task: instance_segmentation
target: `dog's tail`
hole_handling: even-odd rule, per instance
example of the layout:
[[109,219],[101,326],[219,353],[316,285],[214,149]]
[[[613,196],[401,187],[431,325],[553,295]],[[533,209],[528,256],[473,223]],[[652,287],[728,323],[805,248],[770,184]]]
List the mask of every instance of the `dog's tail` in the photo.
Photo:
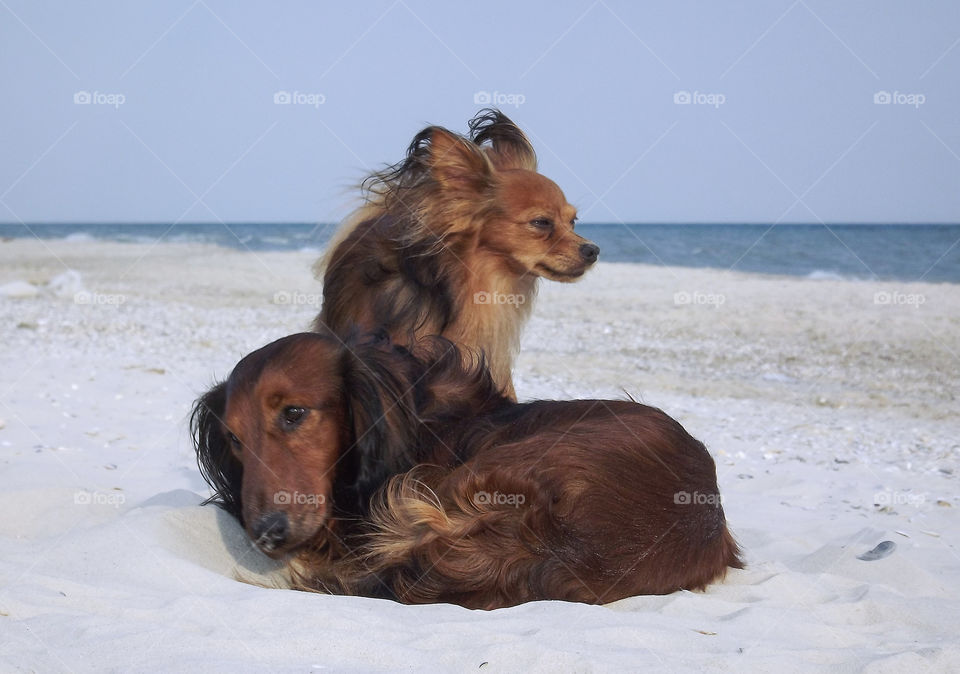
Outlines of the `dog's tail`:
[[[388,484],[371,513],[372,528],[369,534],[364,557],[366,568],[392,589],[398,600],[411,603],[448,601],[481,607],[471,598],[482,598],[484,603],[502,604],[505,599],[498,596],[503,588],[523,586],[507,578],[526,574],[538,558],[534,551],[543,543],[532,534],[538,527],[527,519],[544,510],[527,500],[535,498],[535,491],[516,484],[512,487],[514,499],[526,500],[526,509],[512,501],[495,498],[474,475],[458,474],[447,486],[443,500],[429,484],[438,482],[430,476],[439,468],[422,466],[395,478]],[[510,603],[522,602],[526,597],[510,596]]]

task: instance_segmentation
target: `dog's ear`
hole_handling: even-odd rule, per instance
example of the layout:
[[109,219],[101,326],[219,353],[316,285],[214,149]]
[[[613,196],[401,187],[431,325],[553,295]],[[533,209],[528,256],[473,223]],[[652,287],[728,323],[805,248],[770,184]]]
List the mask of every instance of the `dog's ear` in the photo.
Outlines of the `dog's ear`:
[[475,144],[439,127],[431,127],[429,138],[429,156],[427,162],[432,176],[444,190],[467,194],[481,194],[490,187],[493,173],[493,165],[480,148]]
[[415,359],[401,347],[394,347],[382,338],[374,339],[368,337],[361,341],[349,339],[343,351],[343,371],[344,393],[352,432],[348,444],[346,462],[349,474],[342,477],[351,484],[340,484],[352,488],[361,512],[366,512],[373,494],[392,476],[408,470],[416,464],[417,402],[419,391],[416,382]]
[[218,505],[242,522],[241,490],[242,486],[242,465],[232,452],[229,441],[224,432],[222,419],[226,409],[226,383],[222,382],[212,388],[196,401],[190,417],[190,425],[200,471],[205,480],[213,490],[213,495],[203,503],[213,503]]
[[500,111],[495,109],[483,109],[469,123],[471,141],[480,146],[488,142],[491,144],[487,153],[491,161],[497,169],[523,169],[533,171],[537,171],[537,157],[532,145],[524,133],[516,124]]

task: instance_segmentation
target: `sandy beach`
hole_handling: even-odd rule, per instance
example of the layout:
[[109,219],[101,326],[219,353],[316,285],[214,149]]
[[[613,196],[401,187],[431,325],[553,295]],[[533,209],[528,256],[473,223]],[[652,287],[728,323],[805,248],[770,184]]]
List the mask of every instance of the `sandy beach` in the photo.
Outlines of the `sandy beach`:
[[[714,455],[729,525],[743,547],[748,566],[702,593],[630,598],[604,607],[542,601],[490,613],[445,605],[412,607],[371,599],[310,595],[243,584],[235,576],[268,579],[273,564],[251,547],[237,525],[214,508],[198,506],[209,492],[198,471],[185,420],[193,400],[247,353],[277,337],[307,329],[320,306],[320,286],[309,269],[319,252],[246,252],[198,244],[120,244],[78,238],[0,241],[0,651],[1,671],[627,671],[960,671],[960,413],[960,285],[810,279],[602,262],[577,285],[543,283],[514,376],[519,399],[631,396],[677,417]],[[892,553],[871,562],[857,558],[887,540],[896,544]]]

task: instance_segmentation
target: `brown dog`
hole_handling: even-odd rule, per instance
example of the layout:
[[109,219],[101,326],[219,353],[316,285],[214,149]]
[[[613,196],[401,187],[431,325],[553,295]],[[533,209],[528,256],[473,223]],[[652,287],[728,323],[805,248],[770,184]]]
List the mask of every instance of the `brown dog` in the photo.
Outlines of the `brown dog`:
[[346,347],[337,339],[312,332],[283,338],[243,358],[228,379],[197,402],[192,421],[201,471],[215,491],[214,499],[239,518],[260,549],[272,556],[291,554],[296,588],[390,597],[409,603],[451,602],[474,608],[494,608],[542,598],[599,603],[634,595],[702,588],[742,564],[720,503],[713,460],[702,445],[662,411],[633,402],[592,400],[516,404],[501,395],[483,363],[465,367],[463,354],[447,340],[437,337],[417,345],[417,355],[382,342],[350,340]]
[[515,399],[511,375],[522,329],[531,310],[539,277],[565,282],[578,280],[598,258],[599,247],[575,233],[576,211],[556,184],[538,173],[535,152],[523,132],[501,112],[487,109],[471,120],[469,139],[439,127],[427,127],[413,139],[404,161],[365,180],[367,203],[348,219],[316,270],[323,275],[324,302],[315,326],[341,335],[355,326],[368,331],[385,330],[396,344],[412,344],[420,337],[439,334],[468,349],[484,351],[496,384]]

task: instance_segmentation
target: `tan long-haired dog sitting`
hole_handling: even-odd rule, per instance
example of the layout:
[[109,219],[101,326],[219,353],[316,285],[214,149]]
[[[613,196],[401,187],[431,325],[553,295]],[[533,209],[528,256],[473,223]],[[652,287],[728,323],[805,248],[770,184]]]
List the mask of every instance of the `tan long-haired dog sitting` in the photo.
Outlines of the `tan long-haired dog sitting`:
[[346,221],[327,254],[317,265],[317,273],[323,275],[323,305],[315,327],[344,335],[347,329],[385,330],[396,344],[411,344],[424,335],[442,335],[455,343],[484,353],[497,385],[511,398],[515,398],[511,374],[523,326],[530,313],[539,277],[565,282],[579,279],[598,257],[599,247],[574,232],[576,212],[555,183],[537,172],[536,154],[523,132],[499,110],[483,110],[469,124],[469,138],[433,125],[416,134],[403,161],[371,176],[363,183],[367,202]]

